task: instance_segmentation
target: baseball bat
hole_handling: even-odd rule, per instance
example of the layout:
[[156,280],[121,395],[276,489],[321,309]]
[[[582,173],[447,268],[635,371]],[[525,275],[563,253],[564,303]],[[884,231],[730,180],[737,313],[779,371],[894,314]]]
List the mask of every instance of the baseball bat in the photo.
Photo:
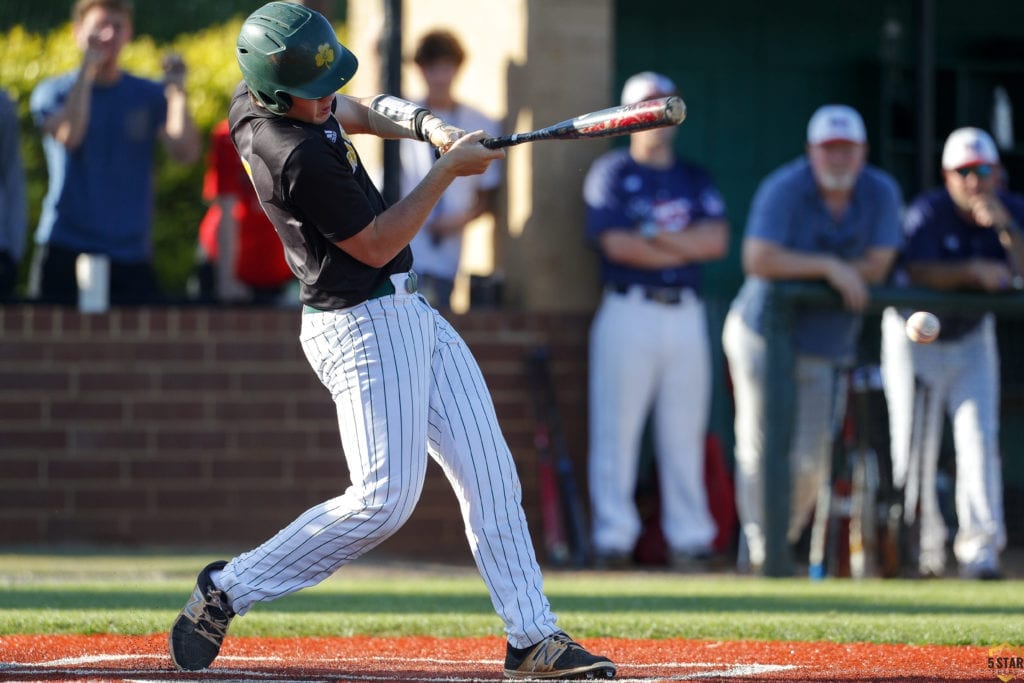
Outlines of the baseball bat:
[[564,514],[560,504],[558,484],[554,468],[549,455],[548,459],[540,459],[537,466],[545,549],[548,557],[552,564],[556,566],[566,566],[570,560],[570,551],[564,527]]
[[633,104],[608,108],[586,114],[535,130],[481,140],[481,144],[492,149],[543,140],[565,140],[585,138],[598,138],[619,136],[650,129],[679,125],[686,117],[686,105],[678,95],[648,100]]
[[826,562],[829,558],[829,549],[835,546],[838,521],[834,515],[836,505],[833,499],[839,497],[839,488],[840,480],[846,473],[836,465],[846,465],[845,454],[843,458],[836,457],[846,450],[846,415],[838,415],[839,391],[847,389],[845,382],[840,381],[839,373],[845,371],[838,371],[834,380],[832,396],[828,398],[833,408],[832,437],[832,450],[826,475],[819,488],[816,502],[811,530],[808,561],[808,576],[813,580],[824,579],[828,573]]
[[551,446],[551,429],[547,418],[548,412],[545,399],[535,381],[532,390],[534,396],[535,416],[534,444],[537,456],[537,474],[544,548],[549,561],[556,566],[563,566],[568,564],[570,556],[564,521],[564,515],[561,505]]
[[877,559],[877,531],[879,480],[878,457],[870,442],[869,433],[870,426],[869,393],[871,389],[871,370],[866,366],[860,366],[852,372],[851,381],[854,420],[855,450],[852,455],[852,467],[851,516],[849,546],[850,554],[850,574],[852,578],[863,578],[874,573]]
[[565,538],[565,523],[558,491],[558,482],[551,453],[551,432],[544,414],[544,409],[538,406],[537,426],[534,431],[534,445],[537,450],[537,480],[541,503],[541,525],[544,535],[544,547],[550,562],[557,566],[563,566],[569,562],[569,549],[568,542]]
[[572,462],[565,439],[553,383],[550,372],[549,353],[545,347],[537,347],[527,357],[529,374],[539,402],[538,407],[543,410],[543,421],[547,426],[551,445],[559,499],[568,541],[569,559],[574,566],[585,567],[589,560],[589,550],[582,501],[575,479]]
[[820,580],[826,578],[827,570],[825,563],[826,557],[826,543],[832,506],[832,486],[831,477],[827,477],[819,488],[812,525],[810,540],[808,571],[809,578],[813,580]]

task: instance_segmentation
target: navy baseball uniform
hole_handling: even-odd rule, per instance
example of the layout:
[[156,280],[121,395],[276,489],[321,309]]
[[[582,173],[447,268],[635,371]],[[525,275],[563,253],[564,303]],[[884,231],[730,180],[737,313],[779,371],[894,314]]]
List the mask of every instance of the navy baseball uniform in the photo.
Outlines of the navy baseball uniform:
[[[918,569],[923,575],[942,575],[945,570],[948,531],[940,509],[937,490],[937,469],[946,415],[952,420],[956,462],[956,507],[958,528],[952,549],[966,577],[997,570],[999,554],[1006,542],[999,447],[999,358],[994,314],[984,311],[959,311],[941,315],[941,334],[935,342],[925,345],[912,343],[903,331],[908,311],[886,310],[883,315],[883,365],[892,431],[893,480],[897,486],[903,487],[908,520],[920,512],[920,531]],[[970,223],[958,212],[948,191],[942,187],[919,196],[908,208],[905,219],[906,242],[901,258],[902,267],[918,262],[964,263],[975,258],[1007,262],[1007,254],[995,230]],[[1024,223],[1024,197],[1000,191],[999,198],[1016,221]]]

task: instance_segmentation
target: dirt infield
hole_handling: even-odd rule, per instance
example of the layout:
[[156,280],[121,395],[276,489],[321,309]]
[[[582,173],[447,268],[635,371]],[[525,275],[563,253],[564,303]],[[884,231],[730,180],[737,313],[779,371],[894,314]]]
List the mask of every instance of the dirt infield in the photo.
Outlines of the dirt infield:
[[[146,636],[0,636],[0,680],[26,681],[33,680],[129,681],[149,680],[376,681],[468,682],[500,680],[505,643],[499,638],[465,638],[461,639],[348,637],[344,638],[229,638],[213,668],[192,674],[176,672],[167,654],[165,634]],[[1024,654],[1019,647],[1004,646],[1000,648],[738,641],[588,639],[584,644],[612,658],[619,666],[618,680],[651,682],[714,679],[734,681],[1001,681],[1024,680]]]

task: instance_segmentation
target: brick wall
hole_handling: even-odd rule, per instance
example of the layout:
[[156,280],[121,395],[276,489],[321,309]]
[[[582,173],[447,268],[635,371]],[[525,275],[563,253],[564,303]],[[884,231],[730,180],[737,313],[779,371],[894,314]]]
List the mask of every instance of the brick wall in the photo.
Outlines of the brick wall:
[[[331,400],[306,363],[297,340],[299,318],[295,311],[190,308],[120,309],[101,315],[82,315],[71,309],[0,305],[0,545],[65,544],[180,547],[239,550],[265,539],[310,505],[340,494],[348,484]],[[523,479],[524,507],[539,541],[533,443],[533,409],[523,371],[523,356],[534,344],[549,343],[567,436],[581,486],[585,485],[587,315],[476,312],[452,319],[477,356],[492,392],[501,422]],[[470,558],[454,496],[438,467],[431,462],[421,501],[407,525],[375,553],[431,559]]]

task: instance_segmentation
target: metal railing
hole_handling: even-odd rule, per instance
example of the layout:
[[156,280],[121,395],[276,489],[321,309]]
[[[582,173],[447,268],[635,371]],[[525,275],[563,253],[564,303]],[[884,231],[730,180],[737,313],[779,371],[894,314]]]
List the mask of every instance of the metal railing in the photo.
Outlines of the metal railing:
[[[843,305],[837,292],[823,283],[789,282],[771,283],[763,319],[766,344],[764,438],[765,533],[766,553],[762,571],[765,576],[780,577],[794,575],[794,566],[788,549],[787,534],[790,504],[790,470],[788,454],[792,436],[795,406],[794,357],[790,335],[794,313],[799,308],[839,308]],[[916,288],[873,287],[866,315],[881,313],[885,308],[892,307],[931,311],[938,314],[951,311],[991,311],[997,315],[1004,313],[1014,317],[1024,317],[1024,292],[1017,291],[995,294],[988,293],[948,292]]]

